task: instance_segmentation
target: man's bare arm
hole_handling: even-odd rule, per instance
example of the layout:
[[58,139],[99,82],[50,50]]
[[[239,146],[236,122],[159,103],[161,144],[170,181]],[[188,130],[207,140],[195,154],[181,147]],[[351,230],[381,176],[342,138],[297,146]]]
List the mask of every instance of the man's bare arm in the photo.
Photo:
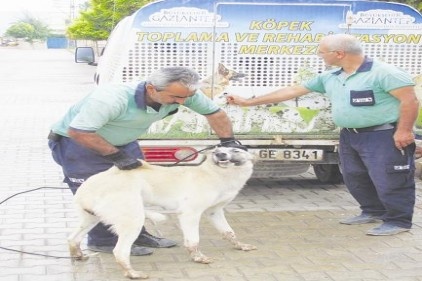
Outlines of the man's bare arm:
[[99,135],[94,132],[86,132],[69,128],[68,133],[69,137],[79,144],[83,146],[96,152],[101,155],[109,155],[118,152],[118,149],[103,138]]
[[233,137],[232,123],[231,123],[230,119],[226,113],[225,111],[221,110],[217,112],[209,115],[204,116],[207,118],[207,119],[211,127],[217,135],[221,138],[229,138]]
[[226,95],[226,99],[229,104],[244,106],[250,106],[261,105],[265,104],[276,103],[298,97],[306,94],[311,91],[300,85],[296,85],[298,86],[294,86],[282,88],[261,96],[256,97],[248,99],[235,95]]
[[419,109],[419,103],[416,96],[413,86],[409,86],[396,89],[389,93],[395,96],[400,102],[400,114],[398,122],[396,131],[394,137],[395,144],[398,149],[401,149],[414,142],[413,126],[418,115]]

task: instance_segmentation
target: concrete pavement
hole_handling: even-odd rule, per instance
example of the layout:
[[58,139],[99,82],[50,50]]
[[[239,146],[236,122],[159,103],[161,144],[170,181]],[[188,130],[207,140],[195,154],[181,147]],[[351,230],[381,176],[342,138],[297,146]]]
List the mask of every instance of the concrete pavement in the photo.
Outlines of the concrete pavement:
[[[422,185],[418,181],[418,195],[413,228],[410,232],[388,237],[373,237],[365,235],[366,230],[377,225],[346,226],[338,223],[339,219],[359,213],[358,207],[343,185],[323,185],[318,183],[313,174],[309,172],[297,177],[276,181],[251,180],[243,191],[227,208],[227,216],[241,241],[257,245],[258,251],[243,252],[232,249],[226,241],[222,241],[214,229],[205,220],[201,224],[201,240],[202,252],[216,259],[214,263],[207,265],[191,263],[186,252],[181,246],[169,249],[157,249],[153,255],[146,257],[132,257],[134,268],[144,271],[150,275],[150,280],[165,281],[181,280],[220,281],[297,281],[318,281],[323,280],[338,281],[379,280],[422,281],[422,206],[420,192]],[[60,168],[52,160],[45,141],[50,125],[61,116],[68,106],[82,97],[94,87],[92,83],[93,67],[73,63],[73,54],[65,50],[19,50],[0,48],[1,137],[0,142],[0,201],[18,192],[44,186],[63,187]],[[76,224],[76,215],[72,207],[70,191],[61,189],[44,189],[17,196],[0,205],[0,246],[33,253],[68,257],[66,238],[70,231]],[[83,262],[74,262],[66,258],[53,258],[20,253],[0,249],[0,281],[113,281],[126,280],[111,254],[98,254]],[[177,240],[181,245],[182,239],[174,215],[169,220],[158,227],[163,236]],[[153,225],[147,228],[153,232]]]

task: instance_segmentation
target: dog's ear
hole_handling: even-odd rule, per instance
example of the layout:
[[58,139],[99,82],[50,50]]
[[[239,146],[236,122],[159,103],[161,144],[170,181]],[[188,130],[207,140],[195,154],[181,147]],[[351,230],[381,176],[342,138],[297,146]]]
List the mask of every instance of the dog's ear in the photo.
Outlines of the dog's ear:
[[255,155],[249,152],[247,153],[250,153],[251,157],[251,160],[253,164],[256,164],[258,160],[257,161],[257,157],[255,157]]
[[248,161],[249,159],[252,163],[253,164],[257,163],[258,160],[257,159],[256,155],[253,153],[252,153],[249,151],[242,150],[242,152],[248,154]]

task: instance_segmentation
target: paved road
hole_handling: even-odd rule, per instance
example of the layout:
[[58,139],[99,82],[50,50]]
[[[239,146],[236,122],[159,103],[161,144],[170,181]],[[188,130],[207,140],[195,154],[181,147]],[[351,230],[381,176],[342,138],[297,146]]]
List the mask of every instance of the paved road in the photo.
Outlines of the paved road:
[[[228,207],[228,218],[240,238],[244,241],[259,246],[257,251],[245,253],[234,250],[222,241],[206,221],[201,222],[202,251],[217,260],[214,264],[202,265],[190,262],[183,247],[157,250],[152,256],[132,258],[134,266],[150,274],[152,280],[169,281],[178,280],[223,281],[259,281],[264,280],[273,281],[368,280],[422,281],[422,202],[418,193],[414,229],[410,232],[391,237],[371,237],[365,235],[366,230],[375,225],[351,226],[340,225],[337,220],[358,213],[356,204],[342,185],[320,185],[312,173],[306,173],[298,177],[275,181],[252,180]],[[65,50],[19,50],[0,48],[1,137],[0,142],[0,201],[15,193],[43,186],[62,187],[60,168],[52,161],[46,143],[46,137],[50,124],[60,117],[68,106],[83,96],[94,87],[92,83],[93,67],[73,63],[73,54]],[[43,189],[15,197],[0,206],[0,246],[31,252],[68,257],[66,238],[76,221],[71,202],[71,193],[67,190]],[[125,280],[111,255],[105,254],[96,255],[84,262],[73,262],[68,259],[58,259],[13,252],[0,249],[0,281],[74,281],[108,281]],[[172,219],[159,227],[162,234],[181,242],[182,238],[172,215]]]

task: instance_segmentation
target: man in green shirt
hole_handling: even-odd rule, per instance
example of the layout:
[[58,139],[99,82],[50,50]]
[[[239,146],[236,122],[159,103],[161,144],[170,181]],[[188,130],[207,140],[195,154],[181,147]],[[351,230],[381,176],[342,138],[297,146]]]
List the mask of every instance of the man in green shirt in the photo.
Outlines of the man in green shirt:
[[393,235],[411,229],[415,197],[414,166],[415,137],[413,133],[413,127],[418,114],[419,104],[414,91],[414,84],[410,76],[395,66],[366,57],[358,40],[353,35],[335,34],[323,38],[320,43],[318,54],[326,64],[338,68],[324,72],[300,85],[282,88],[268,94],[249,99],[229,94],[226,100],[231,104],[247,106],[275,103],[294,98],[313,92],[325,94],[330,98],[332,106],[332,117],[335,124],[343,128],[340,133],[339,152],[341,169],[345,183],[352,195],[358,202],[362,211],[360,215],[340,221],[341,223],[350,225],[376,222],[382,220],[383,224],[368,231],[367,235]]
[[[73,193],[88,178],[93,175],[106,170],[114,165],[123,170],[133,169],[142,165],[138,159],[144,159],[137,140],[140,135],[146,133],[151,124],[176,112],[179,106],[183,105],[206,117],[211,127],[220,138],[222,146],[235,146],[245,149],[240,143],[233,138],[232,125],[226,113],[199,91],[199,75],[193,70],[183,67],[167,67],[159,70],[152,74],[150,78],[142,82],[123,84],[110,84],[99,87],[68,110],[62,119],[53,125],[49,137],[49,145],[54,159],[63,169],[64,179]],[[107,226],[100,223],[88,233],[88,248],[92,250],[111,253],[117,241],[117,237],[109,231]],[[151,254],[153,250],[140,246],[155,247],[171,247],[177,244],[173,241],[153,236],[143,229],[132,248],[131,255],[140,255]]]

